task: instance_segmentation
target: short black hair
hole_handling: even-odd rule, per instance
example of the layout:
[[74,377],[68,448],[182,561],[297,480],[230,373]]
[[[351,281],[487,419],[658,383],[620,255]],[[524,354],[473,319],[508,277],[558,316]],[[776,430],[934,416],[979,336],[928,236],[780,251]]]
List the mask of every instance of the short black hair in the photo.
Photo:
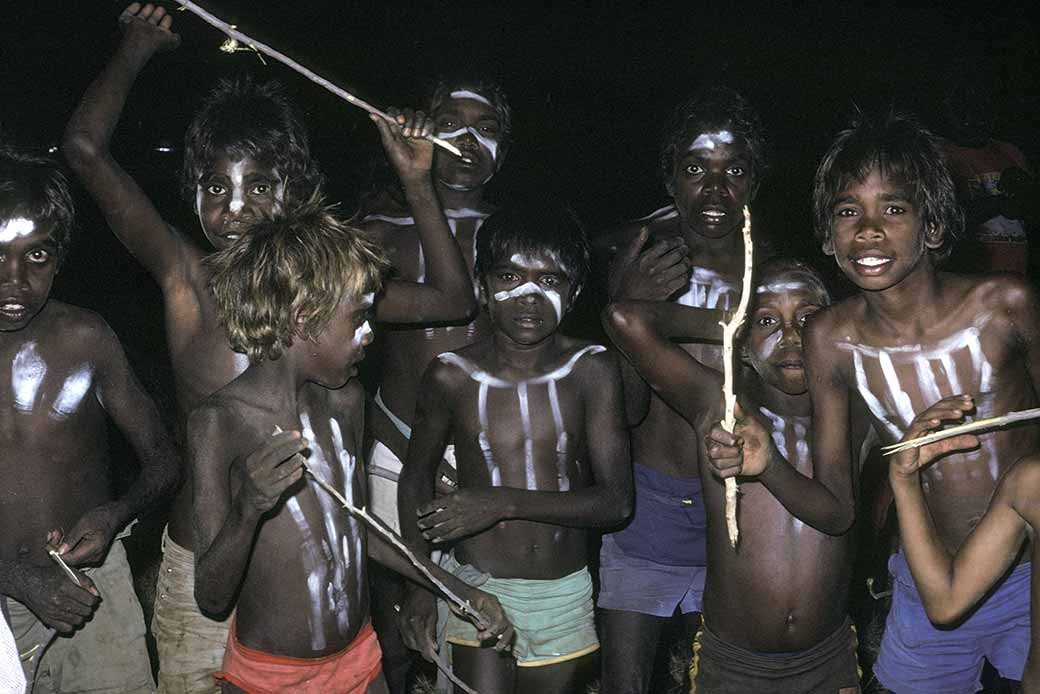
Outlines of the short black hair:
[[716,85],[700,90],[674,110],[666,124],[662,135],[659,160],[662,179],[667,190],[671,193],[674,176],[675,162],[698,135],[707,132],[727,130],[745,141],[751,158],[752,192],[753,196],[769,167],[769,145],[764,127],[757,113],[751,105],[740,93],[729,87]]
[[864,181],[876,167],[884,178],[895,178],[907,186],[926,226],[935,225],[944,229],[943,243],[938,249],[930,249],[938,261],[949,257],[954,241],[963,235],[964,215],[957,202],[955,186],[947,167],[939,138],[923,126],[914,115],[889,109],[879,117],[872,117],[862,112],[857,113],[851,127],[840,132],[824,156],[815,174],[813,192],[814,229],[821,244],[825,245],[831,241],[834,203],[852,183]]
[[308,134],[299,111],[287,97],[281,84],[274,80],[261,83],[248,75],[222,79],[204,100],[186,131],[182,180],[182,191],[187,200],[194,201],[197,185],[206,168],[217,156],[224,155],[237,159],[248,156],[273,168],[286,181],[285,200],[287,204],[304,203],[323,187],[324,178],[311,154]]
[[496,265],[515,254],[546,253],[555,255],[571,283],[573,296],[577,295],[587,279],[590,269],[590,252],[588,238],[583,226],[570,208],[555,202],[524,202],[514,204],[499,211],[488,218],[478,233],[474,273],[479,283],[488,276]]
[[6,143],[0,143],[0,219],[19,217],[45,221],[53,225],[51,234],[55,242],[58,264],[67,256],[75,230],[75,209],[67,178],[56,160]]
[[432,115],[451,97],[451,93],[462,90],[474,92],[486,98],[492,104],[501,127],[499,143],[499,160],[502,160],[512,144],[512,110],[505,91],[497,80],[489,76],[465,74],[441,76],[430,86],[428,104]]

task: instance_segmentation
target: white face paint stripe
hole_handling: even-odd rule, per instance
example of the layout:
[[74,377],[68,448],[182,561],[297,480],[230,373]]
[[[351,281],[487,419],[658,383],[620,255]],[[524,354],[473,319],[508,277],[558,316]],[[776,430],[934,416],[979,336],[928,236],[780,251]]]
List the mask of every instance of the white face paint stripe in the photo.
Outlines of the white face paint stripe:
[[570,487],[567,471],[568,451],[568,435],[565,429],[557,390],[556,381],[548,381],[547,388],[557,441],[556,447],[557,459],[557,474],[559,491],[568,491]]
[[674,204],[671,204],[654,211],[647,215],[634,221],[638,222],[653,221],[661,221],[674,218],[679,216],[678,210]]
[[687,151],[704,150],[714,150],[716,146],[732,144],[734,139],[732,134],[728,131],[720,131],[712,133],[702,133],[693,141]]
[[490,154],[492,160],[496,160],[498,143],[493,139],[479,132],[476,128],[470,127],[463,127],[452,131],[440,132],[434,133],[438,138],[446,140],[452,140],[466,133],[468,133],[474,137],[480,145],[484,147]]
[[83,399],[93,384],[93,368],[89,365],[83,365],[72,374],[66,378],[57,398],[53,401],[51,416],[58,419],[64,419],[72,415],[78,408]]
[[471,99],[485,104],[493,108],[493,104],[485,97],[475,92],[468,90],[456,90],[458,91],[451,92],[449,96],[453,99]]
[[784,293],[792,291],[806,290],[816,287],[811,287],[808,283],[800,281],[787,281],[783,282],[775,282],[765,285],[758,286],[756,290],[756,294],[771,293]]
[[47,372],[47,366],[36,350],[36,342],[30,341],[23,345],[13,360],[11,378],[16,411],[28,413],[33,411],[38,391]]
[[232,195],[228,210],[233,214],[238,214],[244,208],[244,178],[243,173],[245,165],[245,161],[240,161],[232,164],[230,168],[231,191]]
[[35,224],[33,220],[27,218],[17,217],[6,220],[0,228],[0,243],[9,243],[15,239],[26,236],[34,232],[35,228]]
[[494,300],[500,302],[519,297],[530,295],[540,295],[549,302],[552,306],[556,315],[558,324],[562,319],[562,298],[559,293],[551,289],[545,289],[534,282],[529,281],[510,290],[496,292],[493,296]]
[[365,339],[372,335],[372,328],[367,320],[357,327],[353,335],[352,342],[353,347],[357,349],[361,347]]

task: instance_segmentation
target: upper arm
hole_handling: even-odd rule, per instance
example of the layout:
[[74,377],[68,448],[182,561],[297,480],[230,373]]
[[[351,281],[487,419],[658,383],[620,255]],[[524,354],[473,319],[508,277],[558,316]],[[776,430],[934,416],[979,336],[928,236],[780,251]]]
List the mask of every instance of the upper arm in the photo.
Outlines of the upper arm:
[[412,433],[403,472],[433,475],[441,459],[451,436],[453,414],[451,408],[457,388],[455,382],[459,374],[456,368],[434,359],[424,373],[420,387],[413,419]]
[[580,371],[585,417],[586,449],[588,453],[588,461],[596,483],[612,487],[623,494],[626,505],[631,503],[632,493],[632,476],[628,435],[624,425],[621,382],[617,367],[611,355],[607,352],[583,357]]
[[850,430],[850,407],[849,390],[841,370],[840,355],[828,341],[834,327],[830,312],[815,314],[805,329],[804,348],[806,356],[805,365],[813,411],[813,442],[812,455],[814,475],[842,503],[852,508],[854,503],[852,473],[852,438]]
[[662,302],[623,302],[609,305],[604,314],[604,324],[610,337],[651,387],[692,425],[697,415],[717,399],[721,382],[718,372],[703,365],[653,327],[655,313],[673,306]]
[[1035,288],[1024,278],[1002,277],[1000,290],[1004,300],[1007,313],[1012,323],[1014,333],[1020,346],[1024,353],[1024,363],[1030,375],[1034,391],[1040,394],[1040,296]]
[[229,440],[233,429],[232,424],[217,406],[204,405],[192,412],[188,420],[187,429],[189,456],[192,472],[193,496],[193,520],[195,551],[197,556],[203,555],[216,537],[231,506],[230,479],[229,473],[231,452],[225,442]]

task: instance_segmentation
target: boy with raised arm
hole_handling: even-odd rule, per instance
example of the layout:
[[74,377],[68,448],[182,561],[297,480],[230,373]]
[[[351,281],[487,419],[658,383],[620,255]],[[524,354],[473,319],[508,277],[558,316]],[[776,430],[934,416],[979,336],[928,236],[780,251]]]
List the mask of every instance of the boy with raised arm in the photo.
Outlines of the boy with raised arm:
[[[1036,406],[1040,371],[1040,307],[1034,288],[1012,275],[959,276],[937,270],[964,223],[937,139],[909,116],[890,115],[877,120],[868,119],[839,134],[816,171],[813,214],[823,246],[860,293],[815,316],[807,332],[807,349],[815,428],[813,456],[821,473],[787,507],[797,516],[828,533],[844,532],[854,520],[854,483],[849,434],[852,405],[863,404],[884,444],[900,441],[911,427],[916,414],[943,398],[965,395],[972,399],[972,415],[981,418]],[[1006,678],[1021,679],[1029,640],[1029,564],[1014,559],[1014,566],[968,619],[953,629],[937,629],[929,623],[902,550],[888,562],[894,578],[893,602],[874,673],[883,686],[898,692],[975,692],[985,658]],[[921,474],[922,490],[940,542],[951,554],[957,551],[983,516],[1001,476],[1020,458],[1038,450],[1040,431],[1036,426],[1020,426],[981,435],[978,449],[946,456]]]
[[[131,371],[121,344],[106,322],[93,312],[49,299],[52,282],[69,249],[73,231],[73,207],[66,180],[51,161],[3,147],[0,151],[0,363],[0,465],[0,600],[10,621],[29,689],[43,694],[80,691],[137,694],[154,690],[145,641],[145,627],[122,542],[115,542],[130,522],[174,493],[180,481],[177,453],[153,403]],[[142,465],[140,475],[123,496],[114,498],[107,441],[109,417],[129,441]],[[73,571],[68,576],[47,553],[53,549]]]
[[[160,6],[131,4],[120,18],[124,38],[112,59],[87,91],[67,127],[63,151],[104,214],[112,230],[158,282],[163,292],[167,335],[180,411],[184,417],[199,401],[240,374],[248,362],[231,350],[221,330],[203,262],[210,250],[198,247],[188,236],[170,228],[135,181],[110,154],[110,139],[135,79],[156,52],[176,47],[179,37],[171,32],[171,18]],[[231,246],[260,216],[307,201],[323,181],[309,150],[307,133],[296,111],[275,83],[259,84],[249,79],[220,82],[197,112],[186,133],[182,188],[194,207],[207,240],[217,251]],[[462,319],[476,307],[469,276],[443,218],[430,179],[432,145],[409,135],[426,135],[431,128],[420,112],[408,118],[400,114],[397,124],[377,123],[390,159],[397,170],[427,249],[428,273],[426,285],[389,281],[376,307],[376,318],[396,321]],[[158,683],[162,692],[213,692],[211,673],[220,665],[228,624],[200,614],[192,596],[193,566],[191,522],[191,484],[185,484],[171,510],[153,624],[161,666]]]
[[[283,216],[258,222],[242,240],[208,259],[216,305],[232,347],[247,355],[251,364],[241,376],[203,401],[188,420],[188,432],[193,472],[195,545],[197,549],[195,596],[205,612],[220,614],[237,607],[219,678],[224,692],[291,692],[295,694],[355,694],[385,692],[379,647],[368,616],[366,554],[426,586],[426,579],[379,534],[370,535],[317,480],[333,486],[350,502],[365,508],[366,478],[360,456],[363,436],[364,392],[353,375],[371,337],[368,319],[385,261],[378,251],[317,201],[290,210]],[[510,638],[510,629],[495,600],[432,567],[445,583],[492,619],[481,636]]]
[[[766,144],[761,123],[748,102],[734,91],[717,87],[701,91],[677,109],[667,128],[660,156],[662,177],[673,204],[596,240],[601,253],[617,252],[609,278],[610,299],[615,301],[638,300],[667,301],[707,309],[733,309],[738,304],[743,267],[742,208],[752,200],[766,169]],[[631,432],[636,491],[635,515],[627,527],[604,537],[600,559],[600,592],[597,603],[603,620],[604,649],[602,685],[604,693],[647,693],[659,640],[667,620],[680,613],[686,644],[692,639],[698,625],[705,571],[705,512],[698,469],[699,440],[686,422],[623,363],[625,398]],[[683,348],[708,367],[721,368],[721,350],[717,344],[687,344]]]
[[[698,439],[702,483],[708,519],[708,565],[704,605],[704,623],[694,646],[693,690],[699,694],[746,694],[784,692],[850,694],[859,691],[854,636],[848,614],[848,591],[852,562],[852,536],[831,537],[805,525],[784,509],[788,499],[769,485],[769,467],[786,466],[807,477],[815,473],[809,450],[813,432],[800,337],[808,317],[831,302],[827,291],[817,273],[798,261],[779,260],[766,263],[760,270],[743,333],[742,360],[750,365],[736,387],[743,412],[735,436],[727,434],[717,421],[723,415],[722,373],[695,359],[672,341],[721,336],[719,322],[722,312],[689,308],[670,303],[638,301],[613,304],[605,314],[605,326],[615,343],[659,396],[688,422]],[[739,515],[741,534],[739,551],[732,548],[726,530],[724,477],[742,475]],[[855,438],[862,441],[866,432],[861,424]]]
[[[587,567],[589,528],[607,527],[625,520],[631,509],[631,474],[623,422],[620,384],[613,358],[601,347],[559,335],[559,323],[571,307],[589,269],[588,249],[582,230],[568,213],[545,205],[508,209],[490,217],[478,240],[476,275],[493,333],[460,351],[442,353],[427,369],[417,403],[414,434],[400,482],[401,528],[417,547],[452,548],[446,564],[464,580],[498,597],[517,631],[511,659],[498,657],[469,625],[450,617],[445,631],[457,673],[481,692],[582,692],[595,670],[595,651],[599,649],[593,618],[592,583]],[[455,441],[459,491],[434,499],[434,487],[445,446]],[[427,654],[432,647],[432,598],[417,590],[409,602],[409,615],[421,623],[427,639],[417,645]]]

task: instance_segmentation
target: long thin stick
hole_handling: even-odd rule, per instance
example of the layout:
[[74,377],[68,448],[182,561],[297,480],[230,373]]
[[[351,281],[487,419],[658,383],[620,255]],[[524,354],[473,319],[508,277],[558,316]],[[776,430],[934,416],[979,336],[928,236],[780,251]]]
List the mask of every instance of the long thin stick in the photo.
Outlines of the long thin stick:
[[[281,63],[353,105],[392,122],[394,121],[388,114],[362,99],[350,93],[298,63],[282,53],[240,32],[233,26],[221,20],[190,0],[174,0],[183,8],[195,14],[207,23],[216,28],[228,36]],[[427,138],[436,145],[464,160],[469,161],[456,146],[431,134]]]
[[883,454],[887,456],[922,446],[955,436],[987,429],[998,428],[1014,422],[1029,420],[1040,417],[1040,408],[1011,412],[1003,416],[984,419],[955,426],[910,440],[882,447]]
[[57,551],[53,549],[49,549],[48,552],[49,556],[53,559],[72,581],[78,586],[82,587],[82,584],[77,575],[72,570]]
[[[725,412],[722,424],[725,430],[732,433],[736,424],[735,408],[737,403],[734,385],[734,343],[736,335],[745,319],[752,288],[753,250],[751,235],[751,221],[749,209],[746,205],[743,210],[744,224],[742,232],[744,248],[744,266],[742,291],[738,306],[730,321],[720,323],[723,329],[724,384],[723,388]],[[725,480],[726,500],[726,516],[728,535],[732,546],[736,548],[739,538],[739,529],[737,518],[738,484],[735,477],[730,477]]]

